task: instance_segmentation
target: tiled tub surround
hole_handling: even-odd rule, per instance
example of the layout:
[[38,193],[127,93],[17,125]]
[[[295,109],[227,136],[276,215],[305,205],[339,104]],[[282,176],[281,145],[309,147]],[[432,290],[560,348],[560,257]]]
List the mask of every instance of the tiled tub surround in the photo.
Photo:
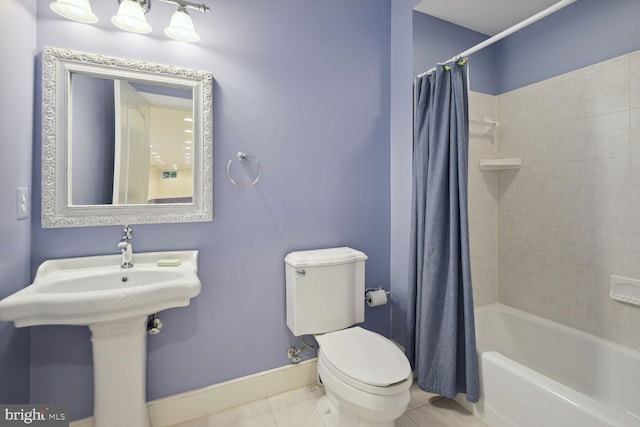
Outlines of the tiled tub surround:
[[576,328],[635,349],[640,349],[640,308],[609,299],[608,277],[610,273],[640,279],[640,52],[635,52],[497,96],[498,128],[498,157],[521,157],[522,169],[515,171],[490,172],[497,175],[498,225],[498,301]]
[[[478,306],[492,303],[497,301],[497,226],[497,182],[498,176],[495,172],[491,173],[481,172],[478,166],[481,159],[496,158],[497,154],[497,129],[474,124],[469,129],[468,203],[470,238],[470,255],[471,259],[474,303]],[[497,116],[497,97],[476,92],[470,92],[469,99],[469,120],[482,121],[486,119],[495,120]]]

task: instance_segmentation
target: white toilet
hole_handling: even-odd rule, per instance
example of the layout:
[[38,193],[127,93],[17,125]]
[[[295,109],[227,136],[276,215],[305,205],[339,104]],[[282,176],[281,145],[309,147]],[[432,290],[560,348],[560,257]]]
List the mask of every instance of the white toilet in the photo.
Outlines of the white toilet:
[[318,401],[317,409],[325,426],[354,427],[390,427],[395,425],[395,420],[403,414],[410,400],[409,389],[412,383],[412,374],[409,362],[400,349],[388,339],[378,334],[353,325],[364,321],[365,288],[364,274],[365,254],[350,247],[291,252],[285,257],[286,269],[286,290],[287,324],[295,336],[313,334],[319,344],[318,359],[318,377],[327,394]]

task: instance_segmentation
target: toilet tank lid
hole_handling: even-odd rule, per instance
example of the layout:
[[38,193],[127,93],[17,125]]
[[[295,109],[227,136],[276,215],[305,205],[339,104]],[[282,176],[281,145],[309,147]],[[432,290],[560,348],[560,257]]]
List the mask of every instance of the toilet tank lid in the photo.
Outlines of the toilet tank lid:
[[294,268],[299,268],[317,266],[324,266],[335,265],[358,261],[362,261],[368,259],[367,255],[360,251],[347,247],[333,248],[310,250],[292,252],[285,256],[285,262]]

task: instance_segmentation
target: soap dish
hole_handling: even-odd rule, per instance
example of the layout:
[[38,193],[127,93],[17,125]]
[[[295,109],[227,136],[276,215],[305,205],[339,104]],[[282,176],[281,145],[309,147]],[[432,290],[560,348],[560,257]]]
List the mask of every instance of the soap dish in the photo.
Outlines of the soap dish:
[[619,276],[611,275],[610,278],[610,297],[613,299],[631,304],[640,305],[640,280],[637,280]]
[[159,267],[176,267],[181,265],[181,259],[177,258],[164,258],[166,259],[161,259],[157,260],[156,265]]

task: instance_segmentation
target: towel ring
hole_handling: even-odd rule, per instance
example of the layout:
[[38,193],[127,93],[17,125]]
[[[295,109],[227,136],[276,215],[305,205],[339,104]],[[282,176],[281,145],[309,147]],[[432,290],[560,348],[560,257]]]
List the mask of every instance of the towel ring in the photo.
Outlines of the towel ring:
[[[239,161],[242,162],[249,159],[255,162],[258,168],[258,173],[256,178],[248,184],[247,183],[246,187],[250,187],[255,185],[260,179],[262,174],[262,167],[259,161],[255,156],[249,155],[244,152],[238,152],[236,156]],[[233,159],[230,159],[227,164],[227,174],[228,178],[231,182],[233,184],[239,187],[244,187],[232,178],[230,170]]]

